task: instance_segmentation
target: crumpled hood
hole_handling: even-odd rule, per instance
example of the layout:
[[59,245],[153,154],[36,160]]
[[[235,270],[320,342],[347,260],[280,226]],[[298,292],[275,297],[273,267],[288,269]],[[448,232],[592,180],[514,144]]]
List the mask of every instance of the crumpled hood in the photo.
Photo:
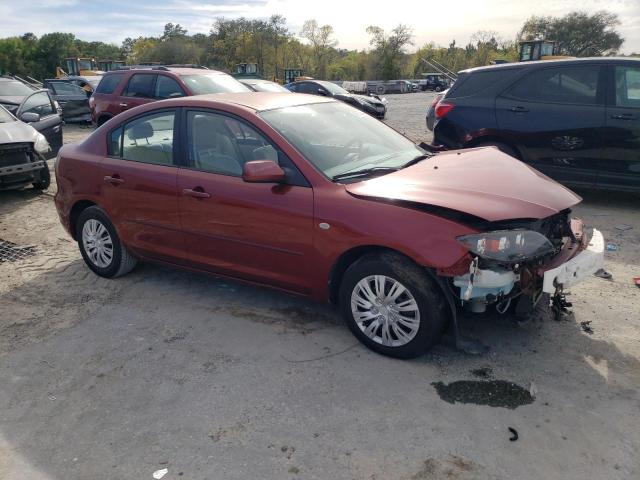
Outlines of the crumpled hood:
[[466,213],[490,221],[531,218],[540,219],[553,215],[580,202],[581,198],[570,190],[520,161],[509,156],[492,147],[485,147],[458,151],[444,152],[405,169],[366,181],[345,185],[346,190],[354,196],[373,199],[395,200],[440,207]]
[[36,141],[38,133],[33,127],[20,121],[12,121],[5,123],[0,123],[0,144],[30,142],[32,143]]

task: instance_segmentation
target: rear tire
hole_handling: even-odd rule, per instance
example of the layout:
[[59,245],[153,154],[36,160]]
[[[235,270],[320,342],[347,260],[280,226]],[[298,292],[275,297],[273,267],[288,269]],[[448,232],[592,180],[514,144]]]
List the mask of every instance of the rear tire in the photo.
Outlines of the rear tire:
[[362,343],[375,352],[397,358],[408,359],[420,356],[439,341],[448,318],[445,298],[439,287],[420,266],[403,256],[395,253],[365,255],[349,267],[345,273],[340,286],[340,309],[349,329]]
[[104,211],[95,205],[82,211],[76,225],[76,236],[80,251],[85,262],[90,269],[98,275],[107,278],[115,278],[129,273],[137,264],[137,260],[127,249],[120,239],[114,226]]

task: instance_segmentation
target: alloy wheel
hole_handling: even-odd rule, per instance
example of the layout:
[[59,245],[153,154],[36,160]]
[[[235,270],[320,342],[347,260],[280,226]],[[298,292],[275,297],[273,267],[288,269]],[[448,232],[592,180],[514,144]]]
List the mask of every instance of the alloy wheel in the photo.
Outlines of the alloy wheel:
[[385,346],[398,347],[408,344],[416,335],[420,326],[420,312],[417,302],[409,290],[398,281],[390,277],[382,275],[371,275],[360,280],[353,289],[351,296],[351,312],[358,327],[370,340]]
[[93,264],[100,268],[107,268],[113,260],[113,242],[108,230],[99,220],[93,219],[88,219],[84,225],[82,231],[82,240],[84,249],[88,257]]

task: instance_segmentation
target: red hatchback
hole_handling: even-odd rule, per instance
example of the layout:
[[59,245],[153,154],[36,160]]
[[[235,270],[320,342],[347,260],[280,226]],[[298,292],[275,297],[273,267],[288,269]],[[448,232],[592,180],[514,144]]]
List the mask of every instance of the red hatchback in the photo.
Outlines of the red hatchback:
[[93,122],[100,126],[111,118],[131,108],[155,101],[186,96],[219,93],[227,93],[250,92],[250,89],[226,73],[200,68],[182,68],[161,66],[148,69],[137,69],[107,72],[103,77],[89,101]]
[[391,128],[344,103],[315,96],[268,93],[201,96],[161,101],[131,110],[99,128],[84,143],[64,146],[56,164],[58,191],[54,199],[63,225],[77,242],[87,266],[103,277],[116,277],[130,271],[138,260],[149,260],[260,284],[338,304],[351,330],[367,346],[383,354],[405,358],[417,356],[434,344],[447,326],[456,331],[456,308],[467,303],[473,311],[482,311],[490,304],[504,312],[514,298],[533,303],[545,292],[556,294],[599,269],[603,255],[603,236],[595,230],[589,242],[580,222],[569,218],[570,207],[581,201],[578,196],[531,168],[491,147],[430,155]]

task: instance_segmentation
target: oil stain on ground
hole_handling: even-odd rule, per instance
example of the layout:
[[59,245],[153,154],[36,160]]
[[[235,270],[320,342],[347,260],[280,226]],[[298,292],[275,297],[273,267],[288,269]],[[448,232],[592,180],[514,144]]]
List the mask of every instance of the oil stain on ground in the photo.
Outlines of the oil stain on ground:
[[460,403],[482,405],[514,409],[520,406],[533,403],[534,399],[528,390],[514,383],[502,380],[463,380],[446,384],[442,382],[436,382],[432,383],[441,399],[451,404]]

